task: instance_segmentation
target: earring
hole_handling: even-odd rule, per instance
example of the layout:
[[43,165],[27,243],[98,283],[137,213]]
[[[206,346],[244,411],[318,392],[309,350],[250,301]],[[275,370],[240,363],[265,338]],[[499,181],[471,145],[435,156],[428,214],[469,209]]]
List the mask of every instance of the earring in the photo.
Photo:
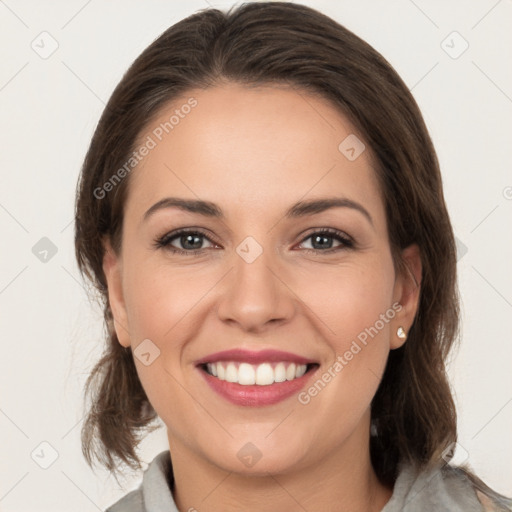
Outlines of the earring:
[[397,330],[397,336],[401,339],[406,339],[407,336],[402,326],[400,326]]

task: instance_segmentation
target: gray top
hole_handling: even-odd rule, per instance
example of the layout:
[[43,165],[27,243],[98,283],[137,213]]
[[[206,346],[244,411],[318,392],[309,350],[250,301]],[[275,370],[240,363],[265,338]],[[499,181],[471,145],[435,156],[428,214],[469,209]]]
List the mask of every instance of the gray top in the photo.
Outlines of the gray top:
[[[381,512],[419,512],[424,511],[449,512],[483,512],[492,508],[484,509],[475,492],[475,488],[462,469],[446,464],[440,465],[434,469],[417,473],[412,466],[403,464],[400,468],[391,499],[384,507]],[[105,512],[179,512],[174,501],[167,479],[167,475],[172,479],[172,469],[169,449],[157,455],[144,472],[142,482],[136,490],[132,491],[108,508]],[[512,510],[505,508],[497,508],[493,510]]]

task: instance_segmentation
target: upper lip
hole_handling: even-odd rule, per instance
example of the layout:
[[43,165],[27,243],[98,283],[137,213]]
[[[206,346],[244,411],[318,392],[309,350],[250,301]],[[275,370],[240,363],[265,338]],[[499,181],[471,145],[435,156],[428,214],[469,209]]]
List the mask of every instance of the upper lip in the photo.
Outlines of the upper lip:
[[211,363],[222,361],[232,361],[245,362],[255,364],[259,364],[267,362],[293,362],[297,364],[306,364],[315,363],[315,361],[289,352],[270,349],[257,351],[251,351],[243,349],[231,349],[211,354],[197,361],[196,365]]

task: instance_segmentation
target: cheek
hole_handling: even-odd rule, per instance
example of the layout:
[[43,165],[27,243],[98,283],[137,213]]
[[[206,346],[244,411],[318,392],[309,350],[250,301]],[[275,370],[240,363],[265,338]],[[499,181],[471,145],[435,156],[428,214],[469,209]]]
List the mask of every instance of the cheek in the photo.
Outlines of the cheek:
[[[182,391],[184,357],[189,342],[196,337],[204,320],[203,303],[208,292],[218,281],[218,277],[211,272],[199,273],[191,267],[174,268],[148,258],[146,254],[137,259],[134,253],[131,259],[126,261],[125,268],[127,279],[124,285],[126,292],[126,306],[130,336],[138,375],[150,401],[161,417],[189,408],[190,396]],[[147,345],[154,361],[147,365],[138,356]],[[173,397],[172,402],[167,399],[169,392]],[[168,390],[166,395],[162,390]]]
[[[315,281],[316,286],[309,288],[306,302],[317,317],[316,325],[331,350],[330,360],[325,362],[318,378],[328,383],[325,387],[325,403],[329,403],[342,410],[363,411],[369,404],[376,390],[385,367],[390,347],[391,326],[397,310],[392,303],[394,274],[391,262],[381,259],[364,266],[338,268],[327,276],[319,275]],[[318,389],[323,389],[319,382]],[[317,392],[312,390],[313,396]]]
[[[151,404],[167,425],[175,424],[184,413],[191,410],[191,398],[183,386],[182,361],[184,348],[189,340],[193,337],[198,324],[194,307],[211,285],[207,282],[194,279],[192,273],[175,271],[160,263],[154,264],[150,258],[130,261],[131,267],[126,266],[126,275],[130,277],[125,284],[126,294],[126,305],[135,364],[140,381]],[[149,351],[151,361],[149,365],[137,355]],[[144,342],[149,349],[142,350]]]
[[395,315],[392,306],[394,273],[391,261],[369,258],[366,265],[354,264],[339,265],[324,273],[318,272],[309,280],[305,280],[301,285],[301,296],[305,298],[304,302],[311,308],[317,318],[317,322],[325,336],[338,353],[346,348],[348,344],[377,323],[377,329],[387,336],[389,329],[388,322],[381,323],[381,315],[388,313],[385,320],[390,320]]
[[149,259],[138,262],[134,261],[131,269],[125,269],[129,279],[125,286],[126,292],[126,303],[132,341],[136,344],[146,338],[152,338],[168,345],[175,338],[174,334],[178,328],[181,334],[187,318],[194,313],[194,308],[215,282],[212,275],[199,278],[192,269],[175,269],[160,263],[155,263]]

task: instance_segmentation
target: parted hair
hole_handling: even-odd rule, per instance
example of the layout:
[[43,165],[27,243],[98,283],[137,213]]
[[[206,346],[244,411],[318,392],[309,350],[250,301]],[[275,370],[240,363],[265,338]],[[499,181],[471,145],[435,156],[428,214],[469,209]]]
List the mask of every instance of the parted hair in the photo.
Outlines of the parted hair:
[[424,469],[439,462],[446,449],[457,439],[456,410],[445,367],[447,356],[458,338],[459,308],[456,273],[456,249],[454,236],[444,199],[439,164],[429,133],[413,95],[389,63],[371,46],[331,18],[311,8],[287,2],[247,2],[226,12],[211,8],[197,12],[167,29],[133,62],[113,92],[95,130],[81,170],[77,189],[75,215],[75,251],[80,271],[98,290],[105,319],[105,350],[87,379],[85,397],[89,399],[82,431],[82,451],[92,467],[94,458],[115,474],[122,462],[135,470],[141,467],[136,449],[142,437],[154,428],[157,416],[139,380],[130,348],[123,348],[118,341],[107,296],[107,284],[102,268],[105,236],[117,253],[122,245],[123,208],[130,180],[130,174],[100,200],[95,193],[130,157],[144,128],[163,108],[192,89],[220,86],[228,82],[251,86],[278,84],[324,98],[349,120],[370,148],[386,209],[389,239],[396,269],[404,269],[400,251],[415,242],[421,251],[422,275],[418,310],[405,344],[389,353],[386,369],[371,406],[372,435],[370,439],[371,462],[382,483],[394,484],[401,461],[409,461]]

